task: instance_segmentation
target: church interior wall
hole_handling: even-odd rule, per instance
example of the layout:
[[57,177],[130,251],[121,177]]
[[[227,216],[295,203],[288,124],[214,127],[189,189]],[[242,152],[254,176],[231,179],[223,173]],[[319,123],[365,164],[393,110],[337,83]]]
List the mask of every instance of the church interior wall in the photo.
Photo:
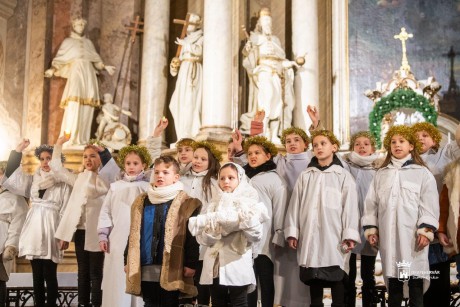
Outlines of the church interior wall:
[[[374,104],[363,94],[366,89],[374,89],[379,81],[385,83],[391,79],[394,71],[398,69],[401,64],[401,42],[392,37],[399,32],[400,27],[405,27],[408,33],[413,33],[413,38],[407,41],[407,56],[412,71],[417,79],[423,80],[433,75],[442,87],[439,95],[444,96],[448,90],[452,78],[459,79],[460,63],[457,55],[452,72],[448,55],[451,45],[457,54],[460,49],[460,5],[458,1],[428,1],[424,0],[384,1],[349,0],[349,7],[350,105],[350,118],[352,132],[368,129],[368,115]],[[441,112],[447,114],[460,121],[460,98],[458,95],[452,106],[446,105],[441,99],[440,106]],[[449,111],[450,106],[454,109]]]
[[[127,51],[125,65],[118,80],[119,69],[124,55],[128,30],[124,29],[136,15],[142,16],[146,0],[125,1],[121,0],[75,0],[46,1],[42,0],[18,0],[13,14],[8,20],[2,41],[4,49],[4,78],[1,84],[3,91],[0,107],[6,112],[12,143],[16,143],[22,135],[31,138],[35,145],[54,142],[59,133],[63,112],[58,106],[66,80],[59,78],[45,79],[43,73],[50,65],[62,40],[69,35],[71,27],[70,22],[73,17],[82,16],[88,20],[87,34],[106,64],[117,66],[117,71],[113,77],[104,72],[100,76],[101,95],[106,92],[118,94],[114,102],[132,112],[132,116],[121,116],[121,122],[129,126],[137,142],[139,118],[139,101],[142,43],[138,36],[132,48],[132,59],[130,70],[126,73]],[[401,26],[406,26],[415,37],[408,42],[408,56],[414,73],[419,80],[432,75],[442,84],[441,95],[447,92],[451,79],[458,75],[459,66],[455,61],[452,75],[448,54],[450,46],[460,49],[460,12],[458,1],[438,1],[434,10],[430,1],[380,1],[348,0],[350,98],[349,119],[351,133],[368,128],[367,115],[372,108],[372,102],[363,95],[365,89],[374,88],[376,81],[387,81],[400,64],[400,43],[392,38]],[[257,11],[266,6],[272,9],[274,34],[279,37],[288,58],[293,59],[292,42],[292,15],[291,8],[294,0],[237,0],[234,9],[234,31],[231,35],[235,42],[233,64],[235,86],[233,93],[237,120],[246,110],[247,75],[241,64],[241,50],[245,42],[245,36],[239,27],[244,24],[249,32],[254,28]],[[332,111],[344,102],[333,95],[333,89],[336,76],[333,75],[332,8],[333,0],[317,1],[318,34],[318,59],[306,59],[318,62],[318,83],[319,101],[307,101],[319,105],[323,125],[331,129],[336,121]],[[183,19],[188,11],[197,13],[204,17],[204,0],[172,0],[171,7],[168,46],[168,65],[178,46],[174,42],[181,32],[181,26],[173,24],[173,19]],[[175,84],[175,78],[171,77],[167,65],[162,73],[168,76],[168,86],[164,112],[171,122],[165,136],[168,143],[176,141],[172,118],[168,106]],[[441,112],[454,106],[443,106],[441,101]],[[125,82],[126,86],[123,102],[121,96]],[[450,114],[455,119],[460,119],[460,115]]]

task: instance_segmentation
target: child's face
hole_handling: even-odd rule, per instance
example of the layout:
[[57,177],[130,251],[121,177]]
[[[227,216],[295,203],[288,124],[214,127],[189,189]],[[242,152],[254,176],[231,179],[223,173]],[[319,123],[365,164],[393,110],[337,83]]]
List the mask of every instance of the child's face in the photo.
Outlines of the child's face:
[[376,150],[372,147],[371,142],[368,137],[358,137],[355,141],[353,151],[361,156],[368,156],[374,153],[375,151]]
[[209,167],[209,159],[207,151],[203,148],[198,148],[194,151],[193,155],[192,166],[193,171],[198,172],[196,173],[202,172],[208,169]]
[[248,157],[248,162],[250,166],[254,168],[259,166],[263,164],[268,161],[271,157],[270,153],[265,153],[265,152],[262,146],[254,144],[254,145],[249,146],[247,155]]
[[154,181],[153,183],[155,187],[163,187],[171,185],[175,183],[179,180],[180,176],[179,175],[175,170],[173,165],[167,165],[164,163],[159,163],[161,164],[156,164],[154,167]]
[[331,163],[333,159],[333,155],[338,149],[336,144],[332,144],[330,140],[325,136],[321,135],[317,135],[312,141],[313,151],[318,160],[319,164],[329,164]]
[[130,176],[134,176],[140,174],[145,168],[146,164],[142,162],[142,161],[138,154],[131,152],[132,153],[128,153],[126,157],[125,156],[124,167],[125,173]]
[[391,139],[391,152],[394,157],[398,159],[401,159],[407,157],[414,148],[414,146],[407,141],[403,136],[399,135],[394,135]]
[[49,152],[45,151],[44,151],[39,155],[40,167],[41,169],[46,172],[49,172],[50,170],[49,162],[51,161],[52,156]]
[[101,162],[100,157],[98,152],[92,148],[88,148],[84,151],[83,156],[83,163],[86,170],[96,172],[101,164]]
[[287,152],[291,154],[296,154],[304,152],[308,146],[308,144],[297,134],[290,134],[286,136],[285,141],[285,147]]
[[415,133],[417,138],[421,142],[422,146],[421,151],[422,154],[426,152],[434,146],[435,146],[435,142],[434,141],[428,132],[424,131],[419,131]]
[[238,175],[236,171],[230,167],[226,167],[222,169],[221,170],[219,176],[219,185],[222,191],[229,193],[233,192],[239,184],[239,182]]
[[193,148],[190,146],[179,146],[178,149],[178,159],[179,163],[183,164],[187,164],[191,162],[192,162],[193,156]]

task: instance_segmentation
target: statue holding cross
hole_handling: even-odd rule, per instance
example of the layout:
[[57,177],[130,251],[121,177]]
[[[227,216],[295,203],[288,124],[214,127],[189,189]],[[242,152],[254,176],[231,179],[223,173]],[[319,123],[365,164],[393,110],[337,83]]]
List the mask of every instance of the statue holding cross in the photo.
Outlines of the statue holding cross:
[[181,36],[175,40],[178,47],[176,55],[172,60],[170,66],[170,72],[172,76],[177,76],[176,87],[171,99],[169,107],[173,117],[175,126],[176,134],[178,140],[185,137],[195,137],[198,133],[201,126],[202,79],[203,30],[200,28],[201,22],[201,18],[199,15],[188,13],[185,20],[174,20],[174,23],[183,25]]

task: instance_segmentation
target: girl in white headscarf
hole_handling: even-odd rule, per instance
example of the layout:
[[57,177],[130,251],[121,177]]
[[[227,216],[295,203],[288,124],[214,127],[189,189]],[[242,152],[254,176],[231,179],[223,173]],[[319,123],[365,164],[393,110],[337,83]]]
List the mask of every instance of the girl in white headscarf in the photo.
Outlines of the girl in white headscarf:
[[269,219],[265,206],[259,200],[257,191],[249,185],[248,180],[243,169],[235,163],[226,163],[220,168],[218,181],[221,193],[215,196],[204,211],[196,217],[189,218],[189,229],[200,244],[209,247],[205,250],[203,269],[199,283],[211,285],[211,295],[213,306],[226,306],[229,302],[234,306],[247,306],[247,293],[251,285],[255,286],[255,276],[252,267],[252,245],[261,240],[263,233],[262,223]]

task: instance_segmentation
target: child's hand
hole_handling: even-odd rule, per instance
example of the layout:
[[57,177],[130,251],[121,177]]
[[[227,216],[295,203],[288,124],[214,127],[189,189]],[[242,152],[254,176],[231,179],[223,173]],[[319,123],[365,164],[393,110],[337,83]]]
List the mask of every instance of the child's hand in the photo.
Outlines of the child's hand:
[[160,120],[157,126],[156,126],[152,135],[154,137],[160,137],[163,131],[165,130],[169,123],[167,118],[163,116]]
[[373,234],[369,235],[367,239],[368,241],[371,245],[372,246],[377,247],[379,239],[378,235],[376,234]]
[[260,110],[258,111],[257,111],[253,120],[251,121],[250,134],[252,136],[260,134],[263,132],[264,126],[263,121],[265,117],[265,112],[264,110]]
[[345,240],[341,243],[347,245],[347,250],[343,252],[347,253],[353,250],[354,249],[356,244],[355,241],[351,240]]
[[69,242],[65,241],[59,240],[59,246],[60,250],[67,250],[69,247]]
[[235,152],[240,152],[242,149],[242,142],[243,140],[241,132],[237,129],[234,129],[236,130],[232,133],[233,145]]
[[110,253],[110,246],[108,241],[100,241],[99,243],[101,251],[105,252],[106,253]]
[[296,238],[290,237],[289,236],[288,241],[289,247],[293,249],[297,249],[298,244],[298,240]]
[[20,142],[22,143],[19,143],[15,150],[16,152],[20,153],[30,145],[30,140],[26,138],[25,138]]
[[312,122],[314,130],[315,129],[316,129],[318,125],[320,118],[319,112],[318,108],[314,106],[308,105],[307,108],[307,112]]
[[70,139],[70,134],[64,134],[64,135],[59,137],[56,141],[56,145],[62,145]]
[[183,276],[186,277],[193,277],[195,274],[195,270],[187,267],[184,267],[183,272]]
[[445,233],[438,232],[438,237],[439,241],[442,246],[447,247],[453,246],[452,242],[449,239]]
[[429,245],[430,241],[428,238],[421,234],[419,234],[417,240],[417,248],[420,252],[424,248]]

